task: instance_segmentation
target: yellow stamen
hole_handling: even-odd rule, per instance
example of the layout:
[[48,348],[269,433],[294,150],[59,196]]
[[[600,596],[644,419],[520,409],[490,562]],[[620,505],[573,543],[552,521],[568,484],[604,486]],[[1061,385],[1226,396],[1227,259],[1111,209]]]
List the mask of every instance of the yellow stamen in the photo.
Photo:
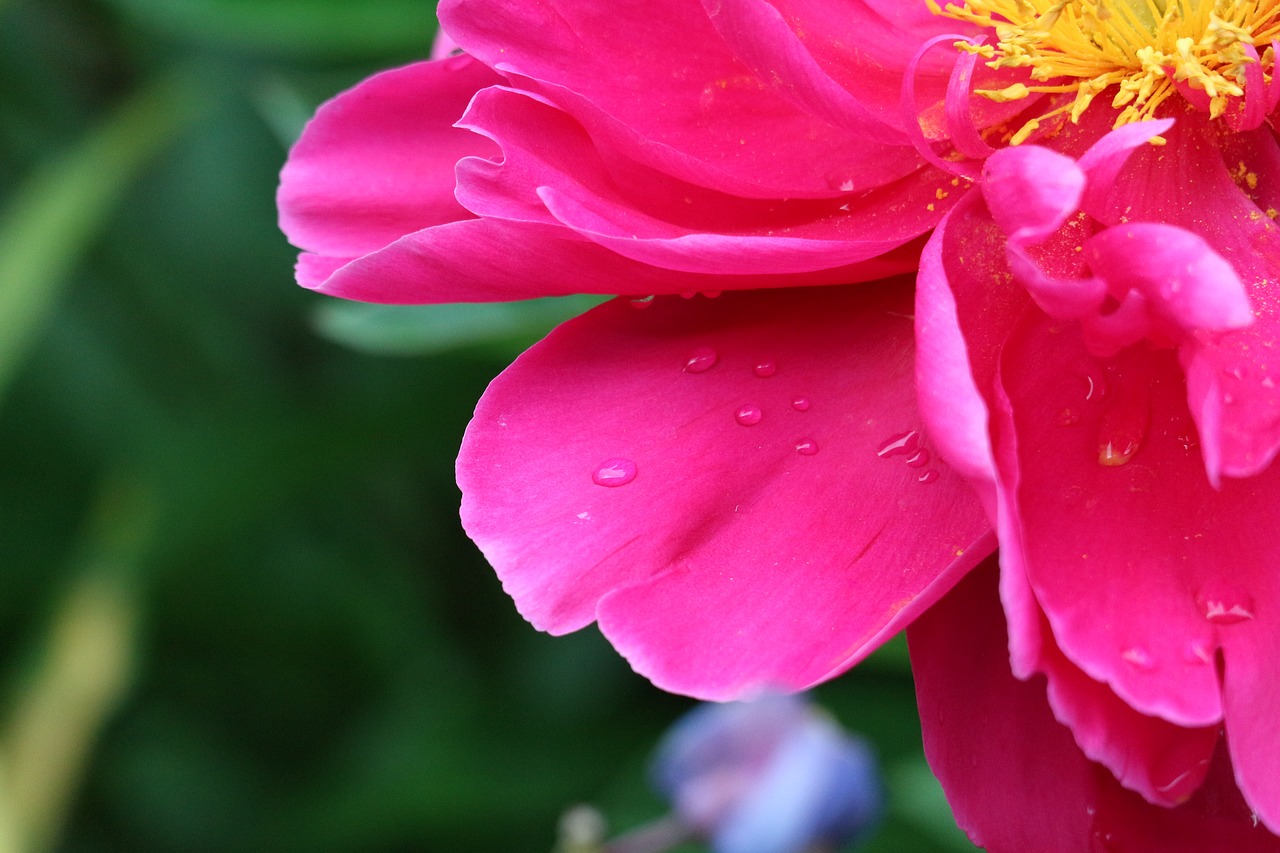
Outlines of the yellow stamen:
[[1024,124],[1012,137],[1013,145],[1024,141],[1048,119],[1065,113],[1075,123],[1101,92],[1115,87],[1111,105],[1120,111],[1113,126],[1152,118],[1160,105],[1179,92],[1174,81],[1205,93],[1212,118],[1224,114],[1232,98],[1243,96],[1247,66],[1255,61],[1244,47],[1253,45],[1260,54],[1265,80],[1274,73],[1275,55],[1269,44],[1280,37],[1280,0],[967,0],[940,8],[934,0],[924,0],[934,13],[994,30],[997,44],[978,47],[956,45],[985,58],[988,67],[1026,69],[1031,84],[1016,84],[1000,89],[979,89],[975,93],[998,102],[1019,100],[1035,94],[1068,94],[1074,96],[1059,107]]

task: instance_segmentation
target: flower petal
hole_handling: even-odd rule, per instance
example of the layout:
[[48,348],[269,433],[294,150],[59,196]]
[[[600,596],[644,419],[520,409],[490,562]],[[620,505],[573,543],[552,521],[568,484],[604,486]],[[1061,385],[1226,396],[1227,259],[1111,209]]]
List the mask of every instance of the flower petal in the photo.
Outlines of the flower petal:
[[278,198],[280,226],[295,246],[328,256],[351,258],[381,249],[402,236],[433,225],[470,217],[454,198],[454,166],[461,156],[496,156],[496,145],[476,134],[453,126],[476,91],[502,79],[471,57],[459,56],[437,61],[418,63],[375,75],[321,106],[291,151],[282,173]]
[[991,853],[1079,853],[1086,850],[1122,853],[1200,853],[1209,849],[1269,853],[1280,850],[1280,839],[1254,824],[1231,781],[1229,762],[1220,754],[1204,787],[1189,803],[1173,810],[1153,805],[1121,787],[1103,768],[1089,762],[1077,749],[1068,730],[1052,718],[1040,677],[1020,682],[1008,670],[1005,657],[1005,634],[998,602],[994,567],[990,562],[961,581],[954,590],[908,629],[927,758],[942,782],[960,825]]
[[660,298],[641,311],[615,301],[563,326],[495,381],[478,408],[459,459],[464,525],[492,562],[520,609],[536,626],[558,633],[579,629],[598,615],[602,630],[638,670],[666,689],[719,700],[760,688],[799,689],[841,672],[910,620],[993,546],[981,511],[962,479],[933,461],[919,437],[911,376],[910,288],[901,281],[856,287],[727,294],[716,300]]
[[677,272],[638,263],[578,237],[559,225],[484,218],[453,222],[409,234],[384,249],[355,259],[334,259],[303,253],[299,260],[298,279],[302,285],[336,297],[386,304],[417,304],[506,301],[575,294],[667,294],[781,287],[803,284],[841,284],[878,279],[913,269],[919,248],[914,243],[872,260],[826,270],[782,275],[726,275]]
[[801,109],[775,91],[735,55],[716,31],[697,0],[678,0],[602,7],[561,1],[533,4],[506,0],[445,0],[438,9],[444,27],[459,44],[503,73],[520,78],[521,86],[544,96],[579,119],[597,143],[693,184],[755,198],[820,198],[877,186],[909,174],[920,161],[911,147],[887,148]]
[[689,272],[727,275],[818,271],[862,261],[889,251],[930,229],[956,196],[946,176],[925,169],[885,187],[845,198],[808,200],[753,200],[724,194],[688,184],[616,155],[608,163],[579,124],[564,112],[525,93],[494,86],[476,95],[464,119],[465,125],[495,140],[504,151],[501,163],[473,158],[459,165],[458,199],[476,214],[565,225],[581,235],[636,261]]
[[1146,220],[1176,226],[1198,234],[1231,265],[1244,285],[1256,319],[1249,327],[1201,338],[1195,353],[1197,364],[1187,363],[1189,401],[1204,447],[1204,462],[1213,481],[1219,476],[1246,477],[1264,470],[1280,450],[1280,364],[1269,355],[1280,336],[1280,231],[1271,217],[1277,213],[1268,203],[1280,178],[1280,157],[1275,136],[1268,128],[1236,135],[1227,151],[1234,159],[1224,165],[1220,134],[1200,114],[1186,114],[1163,134],[1168,143],[1161,147],[1139,146],[1103,197],[1096,198],[1089,212],[1109,225]]

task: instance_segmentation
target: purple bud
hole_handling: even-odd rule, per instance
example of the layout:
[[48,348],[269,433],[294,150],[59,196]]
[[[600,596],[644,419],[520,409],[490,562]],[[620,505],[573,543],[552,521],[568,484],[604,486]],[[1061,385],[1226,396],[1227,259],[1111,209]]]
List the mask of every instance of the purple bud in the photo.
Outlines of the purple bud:
[[677,816],[712,843],[714,853],[799,853],[819,843],[837,846],[863,834],[875,823],[881,809],[882,797],[874,757],[862,743],[845,734],[831,718],[795,696],[769,696],[753,702],[700,706],[678,721],[660,744],[653,765],[653,785],[671,801]]

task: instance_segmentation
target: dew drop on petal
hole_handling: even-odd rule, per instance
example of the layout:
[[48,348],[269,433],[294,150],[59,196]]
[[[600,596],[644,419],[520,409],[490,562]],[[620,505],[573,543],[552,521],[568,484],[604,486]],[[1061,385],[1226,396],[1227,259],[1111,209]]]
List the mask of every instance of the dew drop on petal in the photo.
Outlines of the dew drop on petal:
[[819,448],[817,444],[813,439],[808,438],[804,438],[797,441],[795,445],[796,452],[801,455],[810,456],[817,454]]
[[703,373],[714,367],[718,359],[718,353],[711,347],[699,347],[691,352],[685,362],[684,371],[693,374]]
[[637,309],[643,309],[651,307],[657,297],[654,295],[649,295],[645,296],[636,296],[628,298],[628,303],[630,307]]
[[704,291],[703,296],[709,299],[714,299],[720,297],[724,291],[716,290],[711,290],[709,291]]
[[1149,671],[1154,669],[1155,664],[1154,660],[1149,652],[1139,647],[1131,647],[1121,652],[1121,657],[1136,669],[1143,671]]
[[593,482],[599,485],[609,487],[616,487],[625,485],[633,481],[637,475],[637,467],[634,461],[628,459],[615,457],[606,460],[600,464],[592,474]]
[[1098,430],[1098,464],[1105,467],[1115,467],[1127,464],[1140,449],[1146,437],[1150,421],[1150,408],[1149,387],[1134,387],[1123,389],[1103,414]]
[[1184,659],[1186,663],[1198,665],[1205,664],[1211,664],[1213,661],[1213,655],[1210,649],[1203,643],[1199,641],[1189,641],[1184,650]]
[[697,294],[697,292],[693,290],[687,290],[679,292],[680,297],[684,299],[690,299],[694,298]]
[[798,396],[792,399],[791,404],[792,408],[798,411],[803,412],[808,411],[811,405],[809,398],[802,396]]
[[928,450],[921,448],[905,460],[907,465],[914,468],[921,468],[927,465],[931,460],[931,455]]
[[735,418],[738,423],[743,426],[752,426],[758,424],[762,418],[762,411],[757,405],[748,404],[740,407],[735,413]]
[[929,469],[920,474],[917,481],[923,484],[928,484],[936,482],[939,479],[940,475],[938,471],[934,469]]
[[757,377],[766,378],[773,376],[777,372],[777,367],[775,362],[771,360],[762,360],[754,366],[753,371]]
[[1223,587],[1211,587],[1203,589],[1196,595],[1196,604],[1205,619],[1216,625],[1229,625],[1253,619],[1255,615],[1253,598],[1243,591],[1228,585]]
[[919,448],[920,432],[913,430],[892,436],[881,443],[876,452],[877,456],[884,458],[893,456],[914,454]]

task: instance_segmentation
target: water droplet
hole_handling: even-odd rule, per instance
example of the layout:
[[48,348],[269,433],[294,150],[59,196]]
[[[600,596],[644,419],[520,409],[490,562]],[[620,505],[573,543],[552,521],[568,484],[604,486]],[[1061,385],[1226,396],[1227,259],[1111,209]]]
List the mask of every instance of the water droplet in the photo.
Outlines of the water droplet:
[[693,290],[684,290],[679,293],[680,297],[684,299],[692,299],[697,295],[697,291]]
[[802,396],[796,396],[791,402],[791,406],[796,410],[802,412],[808,411],[811,405],[809,398]]
[[654,295],[649,295],[645,296],[628,297],[628,303],[630,307],[637,309],[643,309],[651,307],[657,297]]
[[1253,598],[1242,590],[1228,586],[1203,589],[1196,597],[1196,604],[1202,614],[1209,622],[1219,625],[1229,625],[1253,619],[1255,615]]
[[881,443],[876,452],[878,457],[885,458],[893,456],[914,454],[919,448],[920,432],[913,430],[892,436]]
[[1125,650],[1121,653],[1121,657],[1127,662],[1137,669],[1144,671],[1149,671],[1153,669],[1155,665],[1154,660],[1149,652],[1139,647],[1132,647]]
[[713,290],[709,291],[703,291],[703,296],[709,299],[714,299],[718,298],[722,295],[723,291],[717,290]]
[[907,465],[914,468],[921,468],[927,465],[931,459],[931,455],[928,450],[921,448],[905,460]]
[[810,456],[817,454],[819,448],[817,444],[813,439],[808,438],[804,438],[797,441],[795,445],[796,452],[801,455]]
[[735,413],[735,419],[740,425],[747,426],[752,426],[758,424],[762,418],[762,411],[757,405],[748,404],[740,407]]
[[717,363],[718,353],[711,347],[699,347],[691,352],[685,362],[684,371],[689,373],[696,374],[708,371]]
[[1189,452],[1199,447],[1198,442],[1194,436],[1190,434],[1177,435],[1176,439],[1181,445],[1184,451]]
[[597,485],[609,487],[616,487],[625,485],[633,481],[637,475],[637,466],[632,460],[614,457],[606,460],[599,465],[593,473],[592,478]]
[[934,469],[930,469],[925,471],[918,476],[918,482],[925,484],[929,484],[935,482],[939,479],[940,475],[938,471]]
[[772,360],[762,360],[754,366],[753,371],[757,377],[766,378],[773,376],[777,370],[776,363]]
[[1146,437],[1150,419],[1149,386],[1130,383],[1116,394],[1113,401],[1103,414],[1098,433],[1098,463],[1106,468],[1126,465],[1140,449]]
[[1203,643],[1198,641],[1189,641],[1184,650],[1184,659],[1186,663],[1193,664],[1211,664],[1213,660],[1212,650]]

